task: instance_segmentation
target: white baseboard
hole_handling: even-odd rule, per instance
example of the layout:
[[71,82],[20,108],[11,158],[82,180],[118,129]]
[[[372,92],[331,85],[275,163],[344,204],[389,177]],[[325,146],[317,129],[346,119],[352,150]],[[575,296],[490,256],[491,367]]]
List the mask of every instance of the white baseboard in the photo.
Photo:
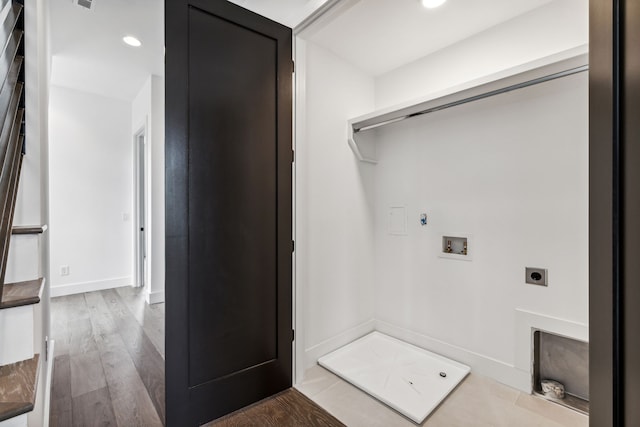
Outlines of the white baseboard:
[[108,289],[126,286],[131,286],[133,280],[131,276],[127,277],[117,278],[95,281],[76,283],[54,286],[50,286],[50,296],[53,297],[63,296]]
[[147,304],[151,305],[153,304],[164,303],[165,301],[165,292],[163,291],[158,291],[154,292],[151,292],[147,293],[145,298],[147,303]]
[[516,352],[515,365],[510,364],[405,328],[380,320],[372,319],[307,349],[304,352],[304,370],[314,366],[319,358],[375,330],[388,335],[470,366],[473,372],[492,378],[499,382],[526,393],[531,393],[531,356],[532,352],[531,341],[531,329],[539,329],[584,341],[588,341],[588,325],[518,309],[516,313],[516,338],[515,342]]
[[380,320],[375,320],[375,329],[380,332],[441,355],[470,366],[473,372],[489,377],[509,386],[525,392],[529,393],[531,388],[531,378],[529,372],[518,369],[514,366],[506,363],[439,340]]
[[305,349],[304,356],[304,370],[308,369],[315,365],[318,359],[323,356],[375,330],[375,319],[371,319],[345,331],[312,347]]

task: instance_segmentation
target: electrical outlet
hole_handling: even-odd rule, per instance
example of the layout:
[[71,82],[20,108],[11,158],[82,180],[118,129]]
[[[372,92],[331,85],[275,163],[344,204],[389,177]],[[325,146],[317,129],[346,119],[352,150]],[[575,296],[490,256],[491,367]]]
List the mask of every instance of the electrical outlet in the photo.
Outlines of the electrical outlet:
[[63,276],[68,276],[70,272],[69,266],[67,265],[64,265],[60,266],[60,275]]
[[544,286],[548,286],[548,274],[547,269],[526,267],[525,270],[525,280],[527,284],[530,284]]

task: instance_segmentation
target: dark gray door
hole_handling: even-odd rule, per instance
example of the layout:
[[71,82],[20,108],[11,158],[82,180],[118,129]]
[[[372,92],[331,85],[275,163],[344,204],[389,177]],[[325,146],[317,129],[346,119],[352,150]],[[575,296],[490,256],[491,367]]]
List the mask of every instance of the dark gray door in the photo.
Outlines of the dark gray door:
[[291,276],[292,184],[292,92],[291,29],[222,0],[166,0],[166,366],[167,424],[171,426],[199,425],[290,387],[292,370],[292,280]]

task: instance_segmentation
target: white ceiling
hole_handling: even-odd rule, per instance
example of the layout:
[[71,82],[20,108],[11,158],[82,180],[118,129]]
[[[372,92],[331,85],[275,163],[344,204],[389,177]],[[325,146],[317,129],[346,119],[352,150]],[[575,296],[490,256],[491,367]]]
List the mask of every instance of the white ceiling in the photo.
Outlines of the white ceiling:
[[[132,100],[150,74],[164,75],[164,0],[93,0],[94,5],[90,11],[75,5],[72,0],[51,0],[52,84],[124,100]],[[232,0],[232,2],[293,28],[327,0]],[[133,48],[122,43],[122,37],[129,34],[138,37],[144,44],[139,48]]]
[[[51,0],[51,12],[52,84],[125,100],[132,100],[150,74],[164,75],[164,0],[93,0],[94,5],[90,11],[73,4],[72,0]],[[143,45],[138,49],[125,45],[121,38],[126,35],[134,35],[142,41]]]
[[353,5],[329,21],[305,33],[306,38],[332,51],[374,77],[385,73],[517,16],[548,3],[553,0],[448,0],[444,5],[434,9],[425,9],[419,0],[349,0]]
[[328,0],[228,0],[252,11],[292,28],[296,26],[314,11]]
[[[164,0],[93,0],[94,7],[89,11],[75,5],[72,0],[51,0],[52,84],[125,100],[132,100],[150,74],[164,75]],[[450,0],[439,8],[430,10],[423,8],[418,0],[341,0],[342,11],[312,28],[308,33],[311,40],[327,48],[372,75],[384,73],[549,2],[553,0]],[[231,0],[232,2],[293,28],[328,0]],[[134,35],[142,41],[142,47],[134,48],[126,45],[121,41],[124,35]]]

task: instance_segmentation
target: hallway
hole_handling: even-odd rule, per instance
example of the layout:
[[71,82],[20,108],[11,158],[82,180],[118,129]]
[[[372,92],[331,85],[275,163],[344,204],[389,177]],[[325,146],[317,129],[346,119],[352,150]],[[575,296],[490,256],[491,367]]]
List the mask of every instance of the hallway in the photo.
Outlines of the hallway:
[[165,417],[164,360],[164,304],[147,305],[139,288],[123,287],[114,289],[60,297],[51,299],[52,337],[55,341],[55,354],[51,402],[50,425],[64,427],[93,425],[116,426],[163,426]]

